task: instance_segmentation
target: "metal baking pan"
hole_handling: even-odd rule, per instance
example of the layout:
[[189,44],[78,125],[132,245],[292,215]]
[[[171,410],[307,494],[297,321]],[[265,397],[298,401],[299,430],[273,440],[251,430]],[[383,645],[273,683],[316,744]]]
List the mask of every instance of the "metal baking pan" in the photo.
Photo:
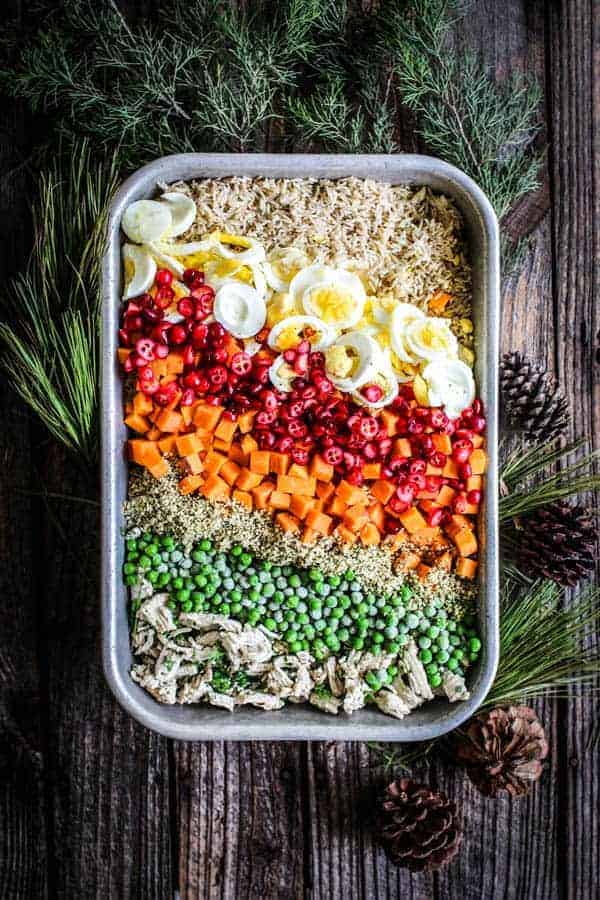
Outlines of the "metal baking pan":
[[[497,217],[482,190],[459,170],[435,158],[419,155],[340,155],[200,154],[169,155],[142,168],[126,181],[113,200],[108,226],[108,241],[103,266],[102,493],[102,607],[103,661],[105,676],[119,703],[142,724],[167,736],[187,740],[349,740],[418,741],[439,736],[458,726],[478,708],[491,686],[497,666],[499,651],[497,464],[497,368],[499,319],[499,241]],[[117,334],[121,293],[120,222],[124,209],[134,200],[153,196],[157,183],[232,175],[296,178],[338,178],[348,176],[376,179],[387,182],[426,185],[453,198],[464,214],[473,267],[473,292],[477,359],[475,376],[487,411],[489,460],[485,505],[480,519],[479,624],[483,646],[481,657],[469,680],[471,699],[453,704],[438,698],[399,720],[370,709],[333,717],[304,704],[270,712],[242,707],[233,713],[202,705],[171,706],[158,703],[128,676],[133,657],[130,652],[126,591],[121,578],[123,559],[122,508],[127,488],[127,466],[124,451],[126,435],[122,409],[122,385],[117,363]]]

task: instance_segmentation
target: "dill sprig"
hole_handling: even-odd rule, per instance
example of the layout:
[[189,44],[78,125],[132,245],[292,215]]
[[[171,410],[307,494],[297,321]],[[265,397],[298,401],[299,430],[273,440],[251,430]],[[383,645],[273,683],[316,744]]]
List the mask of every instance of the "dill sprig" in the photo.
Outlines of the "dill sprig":
[[97,421],[99,378],[100,282],[107,204],[118,181],[115,162],[93,162],[89,145],[83,142],[75,145],[70,155],[59,154],[49,170],[40,175],[33,212],[35,242],[27,269],[11,281],[2,300],[3,319],[0,323],[0,343],[3,367],[12,386],[58,441],[88,462],[94,461],[97,451]]

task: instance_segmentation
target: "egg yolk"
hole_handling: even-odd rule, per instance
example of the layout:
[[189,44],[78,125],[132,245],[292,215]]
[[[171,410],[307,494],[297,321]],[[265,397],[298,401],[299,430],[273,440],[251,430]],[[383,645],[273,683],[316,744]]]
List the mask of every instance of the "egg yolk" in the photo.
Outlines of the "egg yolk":
[[447,342],[445,333],[441,332],[439,328],[433,326],[433,325],[426,322],[419,331],[417,338],[420,343],[429,348],[436,350],[441,350],[447,346]]
[[344,378],[349,377],[353,374],[358,363],[359,359],[351,347],[338,346],[334,346],[327,349],[325,353],[327,370],[336,378]]
[[353,296],[333,286],[317,288],[310,292],[310,301],[316,315],[317,315],[329,324],[343,322],[351,316],[356,304],[355,300]]
[[134,263],[131,259],[126,257],[123,264],[124,268],[124,272],[125,282],[128,283],[133,279],[135,272],[135,267]]
[[275,294],[268,305],[267,314],[267,324],[272,327],[282,321],[287,317],[297,312],[293,298],[288,294],[284,293],[282,294]]

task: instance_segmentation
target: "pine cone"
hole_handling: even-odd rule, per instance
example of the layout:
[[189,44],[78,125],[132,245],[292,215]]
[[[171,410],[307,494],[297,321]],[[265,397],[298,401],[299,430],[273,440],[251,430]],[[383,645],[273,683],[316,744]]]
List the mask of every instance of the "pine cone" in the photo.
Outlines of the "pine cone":
[[496,798],[503,790],[513,797],[527,794],[531,783],[538,780],[542,772],[542,762],[548,754],[548,746],[543,728],[532,708],[521,706],[511,706],[507,708],[498,708],[475,717],[457,739],[456,752],[458,760],[464,764],[471,780],[482,794]]
[[543,437],[547,442],[562,435],[568,424],[567,401],[557,385],[555,380],[541,363],[528,361],[519,351],[504,355],[500,367],[500,385],[503,410],[506,422],[509,426],[520,429],[529,438],[535,440]]
[[403,777],[389,785],[379,807],[378,820],[378,840],[392,862],[413,872],[437,869],[448,863],[456,855],[462,836],[462,828],[457,818],[456,805],[442,793]]
[[574,586],[582,579],[593,573],[595,565],[595,548],[598,532],[592,513],[583,506],[569,504],[563,501],[556,501],[522,518],[523,529],[518,554],[521,567],[535,577],[549,578],[565,586]]

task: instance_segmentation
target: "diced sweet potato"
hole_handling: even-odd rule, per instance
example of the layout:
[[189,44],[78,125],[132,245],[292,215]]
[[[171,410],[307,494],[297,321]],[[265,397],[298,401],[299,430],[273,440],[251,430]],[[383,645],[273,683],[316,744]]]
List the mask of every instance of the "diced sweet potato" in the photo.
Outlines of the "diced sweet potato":
[[406,572],[416,569],[421,564],[421,558],[419,554],[413,551],[403,551],[396,564],[399,570]]
[[168,435],[158,440],[158,448],[162,454],[170,454],[175,452],[175,443],[176,439],[177,439],[175,435]]
[[253,450],[250,454],[250,459],[249,468],[251,472],[263,475],[267,475],[270,470],[270,452],[262,450]]
[[155,423],[160,429],[162,432],[173,433],[177,433],[182,430],[184,424],[182,415],[175,410],[163,409],[157,417]]
[[317,482],[316,490],[316,494],[322,501],[326,502],[334,495],[335,491],[335,487],[333,484],[324,482]]
[[250,510],[253,508],[253,498],[251,494],[245,491],[237,489],[233,491],[232,498],[239,503],[240,503]]
[[372,480],[379,479],[381,474],[381,463],[367,463],[363,465],[362,472],[364,480]]
[[439,316],[445,309],[452,298],[449,293],[442,291],[438,291],[433,294],[428,303],[428,310],[431,316]]
[[318,537],[318,533],[314,530],[310,528],[305,526],[303,530],[301,539],[302,543],[310,545],[315,543]]
[[227,454],[228,456],[231,447],[230,443],[220,438],[215,437],[212,443],[212,445],[215,449]]
[[309,471],[311,476],[312,476],[319,482],[329,482],[332,480],[334,472],[334,467],[326,462],[318,453],[312,459]]
[[271,452],[269,460],[270,470],[275,474],[286,475],[289,465],[289,457],[287,454],[279,452]]
[[226,500],[230,495],[230,488],[225,481],[215,474],[209,474],[201,486],[200,491],[206,499],[213,500]]
[[161,455],[156,442],[140,439],[130,439],[128,443],[129,454],[132,461],[148,468],[155,466],[161,461]]
[[146,417],[135,413],[133,413],[124,419],[124,422],[128,428],[141,434],[145,434],[150,428],[150,423]]
[[471,475],[466,481],[466,491],[477,490],[481,490],[483,482],[483,479],[481,475]]
[[257,509],[266,509],[270,505],[269,500],[275,486],[269,481],[264,481],[252,489],[252,495],[254,500],[254,504]]
[[394,441],[393,449],[395,453],[393,454],[406,458],[412,457],[412,448],[409,440],[405,438],[399,438]]
[[312,498],[300,495],[296,495],[292,497],[290,505],[290,511],[300,519],[304,519],[313,507],[315,502]]
[[181,374],[184,370],[184,364],[183,357],[181,354],[174,352],[170,352],[166,359],[166,364],[167,372],[174,375]]
[[447,551],[437,558],[436,563],[436,567],[446,571],[451,571],[453,558],[452,553]]
[[436,500],[437,504],[442,507],[446,507],[450,506],[453,500],[456,495],[456,491],[455,491],[447,485],[443,485],[440,489]]
[[446,461],[445,465],[442,471],[443,476],[449,478],[457,478],[459,473],[457,464],[452,458],[448,457]]
[[241,443],[241,447],[244,453],[249,456],[254,451],[258,449],[258,444],[254,438],[250,434],[245,434],[242,439]]
[[127,348],[118,348],[117,352],[117,356],[119,364],[123,365],[128,358],[131,352],[131,350]]
[[338,485],[336,492],[337,496],[350,506],[360,503],[367,503],[367,494],[360,488],[352,485],[343,479]]
[[432,434],[431,438],[436,451],[438,451],[448,456],[452,453],[452,443],[449,435],[443,434]]
[[434,466],[427,462],[425,474],[428,475],[434,475],[439,476],[442,472],[442,468]]
[[178,486],[181,494],[189,494],[195,492],[201,487],[203,480],[203,475],[188,475],[181,479]]
[[309,473],[307,467],[296,463],[293,463],[290,467],[287,474],[291,477],[296,478],[302,479],[306,479],[309,477]]
[[358,535],[354,532],[342,524],[339,524],[335,530],[334,534],[345,544],[353,544],[358,540]]
[[321,534],[326,535],[329,533],[332,523],[332,518],[326,514],[312,509],[306,516],[306,525]]
[[275,509],[285,510],[290,508],[291,502],[291,494],[278,490],[272,490],[269,499],[269,505]]
[[427,565],[421,561],[416,568],[416,574],[419,579],[423,580],[430,574],[432,570],[431,566]]
[[288,532],[295,532],[299,530],[299,522],[294,516],[284,512],[281,512],[276,515],[276,522],[283,531]]
[[391,437],[395,435],[397,430],[397,425],[399,418],[399,416],[390,410],[384,409],[381,411],[380,418],[382,423],[386,428],[388,436]]
[[229,449],[228,454],[229,458],[236,463],[241,466],[247,466],[249,461],[249,457],[243,451],[239,444],[232,444]]
[[475,434],[470,438],[474,448],[480,448],[484,446],[485,440],[483,435]]
[[411,507],[398,517],[410,535],[427,527],[426,521],[420,513],[415,507]]
[[378,545],[381,539],[381,536],[379,531],[375,524],[368,522],[360,529],[360,537],[362,542],[365,546]]
[[136,414],[142,416],[148,416],[153,410],[154,406],[151,397],[149,397],[139,390],[134,396],[133,401],[133,409]]
[[440,535],[440,527],[429,527],[427,526],[423,528],[415,531],[411,535],[411,542],[418,546],[428,546],[437,542]]
[[471,556],[477,552],[477,540],[472,529],[466,527],[460,529],[453,537],[454,542],[460,555],[464,557],[468,557]]
[[199,405],[195,412],[193,420],[195,425],[199,428],[205,429],[211,432],[215,430],[223,411],[222,407],[206,405]]
[[479,448],[473,450],[469,458],[469,464],[471,465],[472,475],[482,475],[485,473],[487,464],[487,456],[484,450]]
[[366,507],[360,503],[347,508],[343,516],[343,522],[345,526],[354,531],[359,532],[364,525],[368,522],[369,516]]
[[169,464],[163,457],[159,462],[152,466],[148,467],[148,471],[157,479],[161,478],[169,472]]
[[220,477],[227,482],[228,485],[233,486],[239,476],[241,469],[233,460],[229,459],[221,466],[219,473]]
[[387,504],[395,492],[395,486],[392,482],[385,480],[377,480],[370,488],[372,495],[383,504]]
[[226,418],[221,418],[215,430],[215,438],[218,438],[230,444],[232,441],[238,426],[237,422]]
[[277,489],[286,493],[295,494],[299,494],[312,497],[315,493],[316,487],[316,482],[314,478],[295,478],[288,475],[278,475],[277,480]]
[[177,437],[176,442],[175,441],[177,451],[180,457],[186,457],[195,453],[199,453],[203,448],[202,443],[198,436],[194,433],[190,433],[182,436]]
[[256,411],[252,410],[247,412],[240,415],[238,419],[238,424],[239,430],[243,435],[249,433],[252,428],[254,419],[256,415]]
[[216,451],[210,450],[204,459],[204,467],[207,473],[212,474],[218,474],[223,466],[227,461],[227,457]]
[[204,470],[204,466],[197,452],[188,456],[184,458],[184,462],[186,467],[190,474],[199,474]]
[[469,579],[473,579],[476,574],[478,565],[477,561],[469,558],[462,557],[457,561],[455,571],[458,576]]
[[342,517],[347,509],[347,505],[339,496],[334,496],[330,501],[328,507],[328,513],[335,516]]
[[259,485],[263,478],[263,475],[251,471],[247,468],[242,468],[236,480],[236,485],[240,490],[249,491],[253,488]]
[[385,516],[384,508],[381,502],[377,501],[368,507],[368,511],[371,522],[376,525],[379,531],[383,531]]
[[167,359],[155,359],[149,364],[154,374],[157,378],[161,378],[169,374],[168,372]]

